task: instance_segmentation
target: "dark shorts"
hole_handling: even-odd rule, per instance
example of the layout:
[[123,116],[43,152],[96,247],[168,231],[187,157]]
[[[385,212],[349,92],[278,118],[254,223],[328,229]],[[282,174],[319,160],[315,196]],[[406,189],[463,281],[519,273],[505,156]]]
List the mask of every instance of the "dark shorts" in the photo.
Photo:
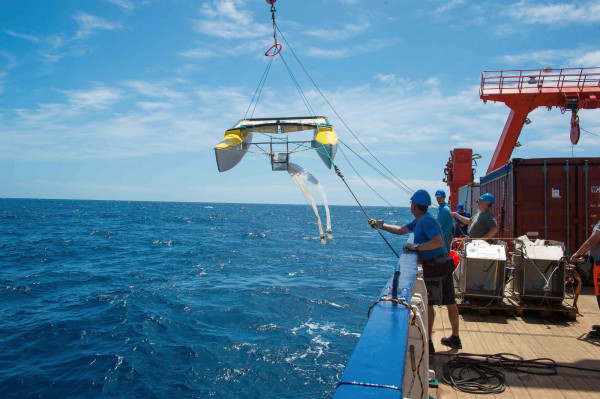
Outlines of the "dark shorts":
[[455,294],[452,274],[454,270],[454,261],[446,253],[435,258],[422,262],[423,267],[424,279],[428,294],[428,305],[446,305],[455,304]]

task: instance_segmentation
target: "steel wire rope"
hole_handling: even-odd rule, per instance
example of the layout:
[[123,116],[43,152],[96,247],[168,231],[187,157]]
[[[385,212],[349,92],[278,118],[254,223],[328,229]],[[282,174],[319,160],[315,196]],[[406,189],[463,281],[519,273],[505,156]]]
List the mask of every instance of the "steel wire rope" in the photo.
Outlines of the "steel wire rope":
[[395,207],[394,206],[389,202],[382,196],[368,183],[366,181],[358,172],[352,164],[344,152],[342,147],[339,147],[342,154],[348,163],[349,165],[355,173],[372,191],[381,199],[391,207]]
[[589,131],[585,129],[580,127],[580,130],[584,131],[584,132],[597,137],[600,137],[600,135]]
[[384,165],[379,160],[362,142],[335,109],[317,85],[303,65],[299,59],[283,34],[279,28],[277,24],[275,24],[276,29],[280,34],[286,44],[289,48],[293,55],[296,60],[309,79],[322,97],[342,123],[360,144],[384,169],[404,186],[412,193],[415,191],[407,185],[392,172]]
[[273,58],[271,57],[265,69],[257,87],[254,93],[250,103],[248,107],[244,116],[245,120],[247,116],[250,109],[251,108],[255,98],[256,98],[256,102],[253,110],[251,116],[252,117],[253,115],[259,100],[260,94],[256,97],[258,92],[262,93],[262,89],[264,86],[273,61]]
[[313,109],[299,84],[285,59],[281,53],[279,55],[285,66],[289,75],[293,82],[298,92],[308,111],[310,116],[312,117],[316,116],[316,114]]
[[356,156],[360,159],[366,164],[379,174],[384,178],[406,193],[410,195],[414,193],[414,191],[410,191],[407,189],[399,185],[388,176],[386,175],[354,150],[351,147],[341,140],[340,139],[340,143],[344,145],[347,148]]
[[[275,21],[274,8],[272,4],[272,17],[274,29],[274,38],[277,46],[276,30],[280,32],[286,44],[303,70],[333,111],[352,134],[371,155],[391,174],[399,181],[406,186],[408,190],[413,191],[395,176],[378,160],[373,155],[350,129],[326,98],[306,70],[285,38],[279,29]],[[321,143],[325,153],[334,167],[335,172],[342,180],[366,217],[370,219],[366,211],[346,181],[340,170],[326,150],[324,143]],[[310,116],[313,117],[316,115],[312,109],[300,86],[284,58],[279,54],[288,72],[309,112]],[[399,255],[377,227],[376,230],[380,236],[398,259]],[[268,71],[262,74],[265,77],[262,81],[262,87],[259,82],[260,90],[252,114],[253,115],[265,82]],[[266,135],[272,139],[275,138],[289,143],[289,140],[271,136],[261,132],[258,132]],[[318,125],[315,121],[315,126],[318,133]],[[270,69],[271,61],[266,68]],[[297,147],[304,146],[301,144]]]

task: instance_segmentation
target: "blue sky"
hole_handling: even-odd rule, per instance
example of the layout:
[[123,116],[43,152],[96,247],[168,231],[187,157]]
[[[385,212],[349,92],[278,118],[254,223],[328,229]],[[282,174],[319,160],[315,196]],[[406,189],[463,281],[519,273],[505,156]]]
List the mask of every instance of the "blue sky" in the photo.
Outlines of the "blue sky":
[[[306,203],[301,193],[286,172],[272,172],[267,158],[249,153],[234,170],[218,173],[213,148],[222,138],[225,130],[242,118],[266,65],[264,53],[273,43],[269,7],[264,0],[163,1],[153,0],[0,1],[0,197],[290,203]],[[469,147],[482,156],[477,176],[484,174],[510,109],[502,104],[483,104],[478,95],[481,73],[488,70],[600,66],[600,1],[522,1],[280,0],[276,3],[278,26],[330,103],[377,158],[413,189],[426,188],[432,192],[442,187],[443,170],[452,147]],[[523,157],[598,156],[600,137],[583,133],[579,145],[572,148],[569,139],[569,114],[539,108],[529,116],[533,123],[525,127],[519,140],[522,145],[513,156]],[[280,59],[275,59],[254,117],[306,115],[306,111]],[[286,45],[282,51],[315,111],[329,117],[340,138],[358,152],[366,154],[296,65]],[[353,204],[353,200],[334,173],[323,166],[315,153],[294,154],[292,160],[310,170],[324,185],[330,204]],[[393,205],[407,206],[408,196],[352,156],[352,166]],[[384,202],[367,188],[339,153],[339,165],[362,202],[380,206]],[[581,127],[600,135],[600,111],[580,111]]]

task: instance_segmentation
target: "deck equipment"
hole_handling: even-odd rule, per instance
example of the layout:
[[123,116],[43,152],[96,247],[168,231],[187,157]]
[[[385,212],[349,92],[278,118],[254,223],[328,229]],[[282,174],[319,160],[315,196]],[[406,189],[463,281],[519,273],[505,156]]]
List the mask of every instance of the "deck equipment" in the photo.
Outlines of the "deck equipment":
[[514,268],[513,288],[515,296],[521,301],[534,301],[541,304],[561,304],[565,296],[566,267],[569,263],[564,256],[565,250],[563,242],[548,240],[539,240],[531,241],[526,235],[515,239],[515,249],[513,257]]
[[483,240],[476,240],[467,241],[463,252],[461,258],[460,264],[455,272],[458,278],[458,292],[464,298],[468,297],[491,301],[497,300],[502,301],[504,294],[505,281],[507,257],[506,256],[506,243],[499,241],[496,243],[489,243]]

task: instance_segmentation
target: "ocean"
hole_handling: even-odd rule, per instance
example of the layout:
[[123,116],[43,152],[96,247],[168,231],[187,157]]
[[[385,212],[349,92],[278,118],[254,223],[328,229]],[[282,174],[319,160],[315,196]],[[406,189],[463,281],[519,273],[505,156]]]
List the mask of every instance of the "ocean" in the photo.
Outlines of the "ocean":
[[[309,206],[297,205],[0,199],[0,398],[327,398],[333,395],[337,383],[367,321],[366,312],[392,274],[397,259],[376,232],[370,229],[359,207],[337,206],[330,207],[334,239],[322,246],[314,214]],[[369,216],[400,224],[412,219],[408,208],[366,207]],[[406,237],[387,235],[389,241],[399,253]]]

